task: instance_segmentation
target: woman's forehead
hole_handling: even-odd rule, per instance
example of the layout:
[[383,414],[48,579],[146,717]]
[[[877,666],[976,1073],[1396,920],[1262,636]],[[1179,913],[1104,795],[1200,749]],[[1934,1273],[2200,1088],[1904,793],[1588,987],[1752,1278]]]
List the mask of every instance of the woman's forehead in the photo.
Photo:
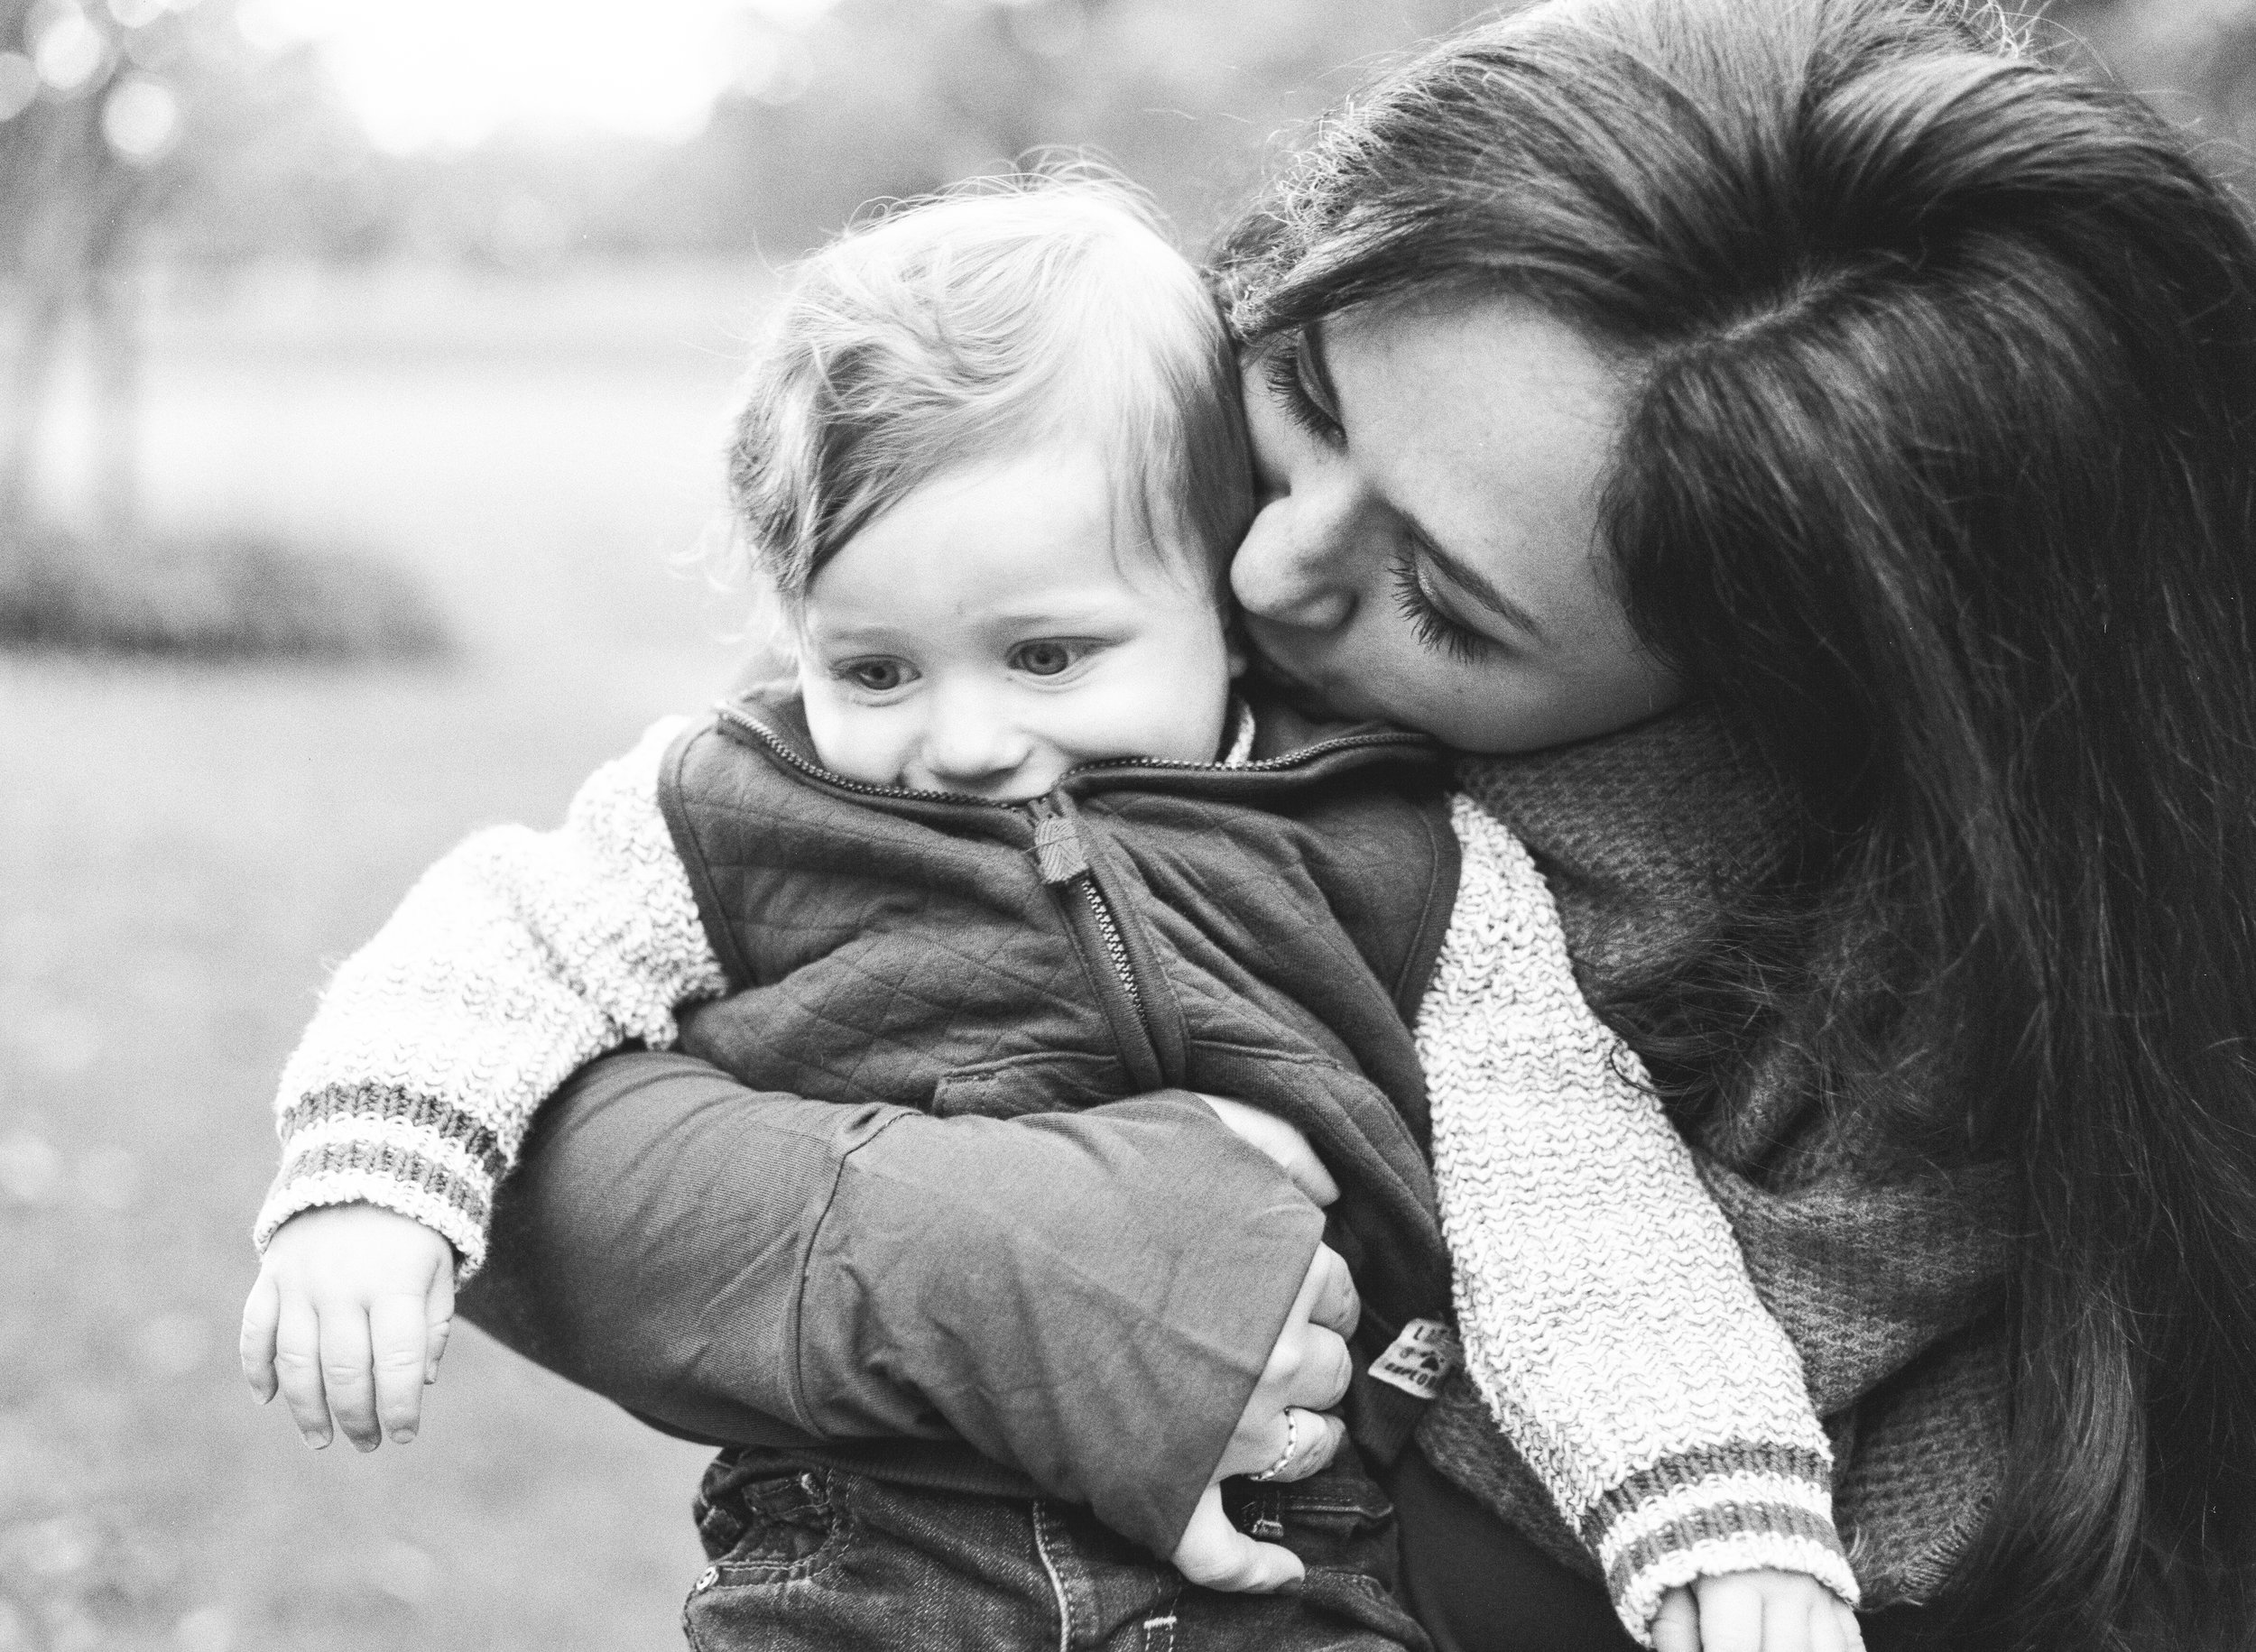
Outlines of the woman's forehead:
[[1459,299],[1401,304],[1335,318],[1318,328],[1316,339],[1355,467],[1376,495],[1447,554],[1483,568],[1526,577],[1563,548],[1586,558],[1596,501],[1623,416],[1624,391],[1618,370],[1580,332],[1523,300]]

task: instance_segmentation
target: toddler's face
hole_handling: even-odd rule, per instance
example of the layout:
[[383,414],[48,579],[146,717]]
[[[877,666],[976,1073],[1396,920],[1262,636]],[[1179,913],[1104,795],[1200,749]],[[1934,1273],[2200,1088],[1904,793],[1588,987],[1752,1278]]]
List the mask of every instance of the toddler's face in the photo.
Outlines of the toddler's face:
[[1100,456],[1074,446],[946,473],[909,494],[851,539],[813,580],[803,606],[799,676],[818,756],[837,773],[870,783],[1016,799],[1039,796],[1077,763],[1136,756],[1186,761],[1213,761],[1221,744],[1234,660],[1219,605],[1193,548],[1134,542],[1135,527],[1116,520],[1115,492]]

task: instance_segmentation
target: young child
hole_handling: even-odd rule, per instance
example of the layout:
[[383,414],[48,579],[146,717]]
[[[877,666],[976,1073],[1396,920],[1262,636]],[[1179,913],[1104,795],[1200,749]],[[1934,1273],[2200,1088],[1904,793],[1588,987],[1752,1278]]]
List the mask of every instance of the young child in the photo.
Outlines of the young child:
[[[482,834],[428,873],[375,941],[340,969],[281,1084],[283,1165],[255,1228],[266,1261],[245,1315],[245,1373],[325,1441],[328,1407],[410,1438],[444,1342],[454,1279],[483,1260],[489,1200],[539,1104],[583,1061],[625,1043],[683,1047],[760,1090],[1001,1117],[1094,1105],[1170,1086],[1237,1099],[1216,1107],[1248,1134],[1272,1114],[1306,1134],[1338,1189],[1327,1236],[1351,1263],[1365,1308],[1350,1412],[1355,1445],[1391,1454],[1451,1361],[1447,1225],[1465,1258],[1455,1295],[1468,1361],[1506,1429],[1606,1569],[1625,1625],[1647,1641],[1664,1592],[1700,1576],[1771,1569],[1818,1579],[1851,1645],[1855,1584],[1830,1522],[1827,1448],[1791,1348],[1755,1299],[1732,1239],[1625,1053],[1579,1000],[1543,881],[1507,833],[1460,798],[1424,741],[1375,725],[1324,728],[1243,697],[1224,579],[1253,502],[1230,346],[1199,279],[1116,188],[1055,182],[924,204],[850,234],[801,268],[757,357],[732,458],[731,486],[755,561],[791,621],[795,678],[694,724],[669,720],[587,783],[560,832]],[[1391,1533],[1299,1521],[1299,1420],[1242,1518],[1282,1546],[1250,1544],[1211,1487],[1187,1527],[1154,1528],[1144,1503],[1106,1498],[1134,1443],[1025,1441],[1009,1414],[902,1470],[882,1444],[732,1449],[708,1475],[701,1520],[715,1560],[689,1608],[699,1645],[738,1645],[788,1626],[812,1646],[1050,1643],[1057,1620],[1042,1573],[1004,1560],[1040,1551],[1055,1488],[1023,1465],[1072,1460],[1096,1515],[1193,1574],[1272,1593],[1199,1590],[1086,1522],[1123,1610],[1231,1646],[1423,1645],[1391,1594]],[[852,1502],[860,1542],[893,1545],[941,1519],[996,1563],[886,1590],[837,1582],[820,1607],[766,1585],[808,1574],[806,1531]],[[1492,1172],[1439,1213],[1420,1143],[1428,1083],[1434,1135]],[[1363,1472],[1347,1449],[1318,1481],[1335,1510]]]

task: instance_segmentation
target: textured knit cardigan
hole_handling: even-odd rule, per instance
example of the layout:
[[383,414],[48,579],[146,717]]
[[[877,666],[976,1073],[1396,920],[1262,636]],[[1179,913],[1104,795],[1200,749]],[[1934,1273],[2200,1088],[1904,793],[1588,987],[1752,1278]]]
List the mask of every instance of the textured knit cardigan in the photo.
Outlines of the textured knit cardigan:
[[[2001,1229],[2007,1180],[1992,1167],[1909,1173],[1858,1132],[1855,1115],[1827,1116],[1798,1070],[1756,1049],[1748,1057],[1754,1080],[1727,1108],[1691,1131],[1698,1170],[1734,1230],[1757,1291],[1799,1350],[1811,1398],[1835,1444],[1835,1512],[1870,1609],[1930,1599],[1967,1549],[1997,1492],[2005,1460],[2008,1332],[2001,1308],[2012,1251]],[[1695,706],[1616,735],[1530,755],[1462,761],[1458,784],[1528,848],[1555,898],[1577,979],[1600,1005],[1623,981],[1653,976],[1713,939],[1715,919],[1738,892],[1766,876],[1789,837],[1789,805],[1780,786],[1711,714]],[[1482,1502],[1572,1568],[1592,1571],[1591,1549],[1543,1492],[1539,1469],[1493,1427],[1477,1394],[1460,1381],[1428,1413],[1418,1437],[1430,1461]]]
[[[909,967],[896,938],[871,939],[832,897],[789,905],[797,881],[754,866],[754,892],[721,893],[682,792],[689,752],[760,829],[735,844],[791,840],[848,891],[863,853],[864,911],[891,909],[918,880],[968,891],[1109,882],[1109,907],[1146,964],[1143,989],[1233,1009],[1217,985],[1279,949],[1280,933],[1246,933],[1227,901],[1186,919],[1205,883],[1283,879],[1315,904],[1354,905],[1355,845],[1333,827],[1288,854],[1247,828],[1244,802],[1201,798],[1157,852],[1154,802],[1134,786],[1072,783],[1031,810],[953,811],[910,798],[883,813],[811,766],[792,729],[739,714],[681,743],[661,781],[668,727],[588,784],[560,834],[488,834],[434,869],[374,945],[342,969],[282,1086],[285,1162],[258,1232],[311,1204],[363,1197],[425,1220],[476,1264],[492,1177],[510,1160],[537,1102],[580,1060],[629,1038],[670,1043],[675,1008],[734,988],[772,992],[771,1012],[812,1007],[776,1056],[808,1093],[824,1094],[855,1062],[824,1057],[812,1030],[843,1004],[856,1038],[871,1030],[870,980],[893,974],[939,1001],[941,1023],[910,1020],[904,1051],[953,1020],[947,971]],[[1625,1623],[1642,1636],[1663,1589],[1697,1574],[1771,1564],[1810,1572],[1854,1599],[1829,1514],[1826,1444],[1809,1413],[1794,1354],[1751,1295],[1730,1235],[1624,1051],[1577,994],[1558,911],[1528,855],[1490,814],[1459,798],[1449,818],[1464,852],[1463,881],[1415,1030],[1430,1084],[1433,1149],[1471,1380],[1517,1443],[1507,1462],[1535,1479],[1553,1525],[1578,1531],[1582,1561],[1606,1574]],[[1012,1085],[1072,1067],[1024,1050],[966,1065],[957,1049],[934,1070],[911,1065],[919,1105],[1016,1105]],[[1005,935],[966,937],[961,904],[921,946],[929,954],[980,960],[984,984],[1042,955]],[[1302,1006],[1313,1046],[1268,1052],[1337,1073],[1342,1095],[1369,1085]],[[1133,1064],[1085,1101],[1170,1079],[1236,1089],[1217,1070],[1140,1071]],[[1213,1049],[1292,1042],[1273,1006],[1269,1026],[1211,1040]],[[1318,1113],[1301,1116],[1336,1167],[1355,1144]],[[1055,934],[1048,964],[1021,980],[1037,996],[1060,990]],[[1366,1240],[1363,1271],[1384,1275],[1401,1260]],[[703,1052],[740,1066],[755,1047],[741,1036]],[[1333,976],[1356,964],[1355,949],[1332,943]],[[837,1099],[871,1100],[858,1070]],[[1121,943],[1106,925],[1081,962]],[[1105,970],[1075,973],[1104,997]]]

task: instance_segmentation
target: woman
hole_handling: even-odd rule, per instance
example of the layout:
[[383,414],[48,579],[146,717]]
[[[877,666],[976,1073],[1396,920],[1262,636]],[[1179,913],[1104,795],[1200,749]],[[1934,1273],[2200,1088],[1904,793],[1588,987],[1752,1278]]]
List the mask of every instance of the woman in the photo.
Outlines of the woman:
[[[2177,139],[2132,100],[2059,78],[2016,53],[1984,16],[1917,0],[1564,0],[1462,36],[1382,81],[1319,128],[1224,253],[1269,499],[1233,570],[1253,641],[1276,677],[1337,711],[1390,717],[1475,752],[1464,783],[1529,842],[1552,879],[1586,989],[1662,1084],[1836,1435],[1839,1512],[1872,1602],[1914,1605],[1919,1631],[1976,1647],[2244,1646],[2255,1503],[2256,1167],[2244,1007],[2256,970],[2256,680],[2248,620],[2256,494],[2256,245]],[[592,1069],[520,1173],[483,1314],[536,1356],[671,1426],[724,1440],[908,1432],[1007,1379],[946,1334],[953,1299],[1042,1320],[1044,1224],[1116,1223],[1120,1274],[1074,1299],[1076,1335],[1098,1347],[1179,1332],[1196,1311],[1151,1285],[1226,1256],[1247,1319],[1288,1329],[1275,1349],[1231,1345],[1203,1388],[1156,1396],[1101,1359],[1051,1378],[1059,1413],[1194,1441],[1154,1456],[1153,1481],[1225,1454],[1269,1462],[1317,1328],[1286,1314],[1303,1271],[1203,1214],[1139,1223],[1173,1171],[1128,1105],[1059,1131],[839,1121],[660,1057]],[[1395,1481],[1412,1599],[1444,1646],[1604,1645],[1604,1596],[1475,1402],[1455,1392],[1428,1412]],[[1551,712],[1659,696],[1687,704],[1625,734],[1571,744],[1608,720]]]

